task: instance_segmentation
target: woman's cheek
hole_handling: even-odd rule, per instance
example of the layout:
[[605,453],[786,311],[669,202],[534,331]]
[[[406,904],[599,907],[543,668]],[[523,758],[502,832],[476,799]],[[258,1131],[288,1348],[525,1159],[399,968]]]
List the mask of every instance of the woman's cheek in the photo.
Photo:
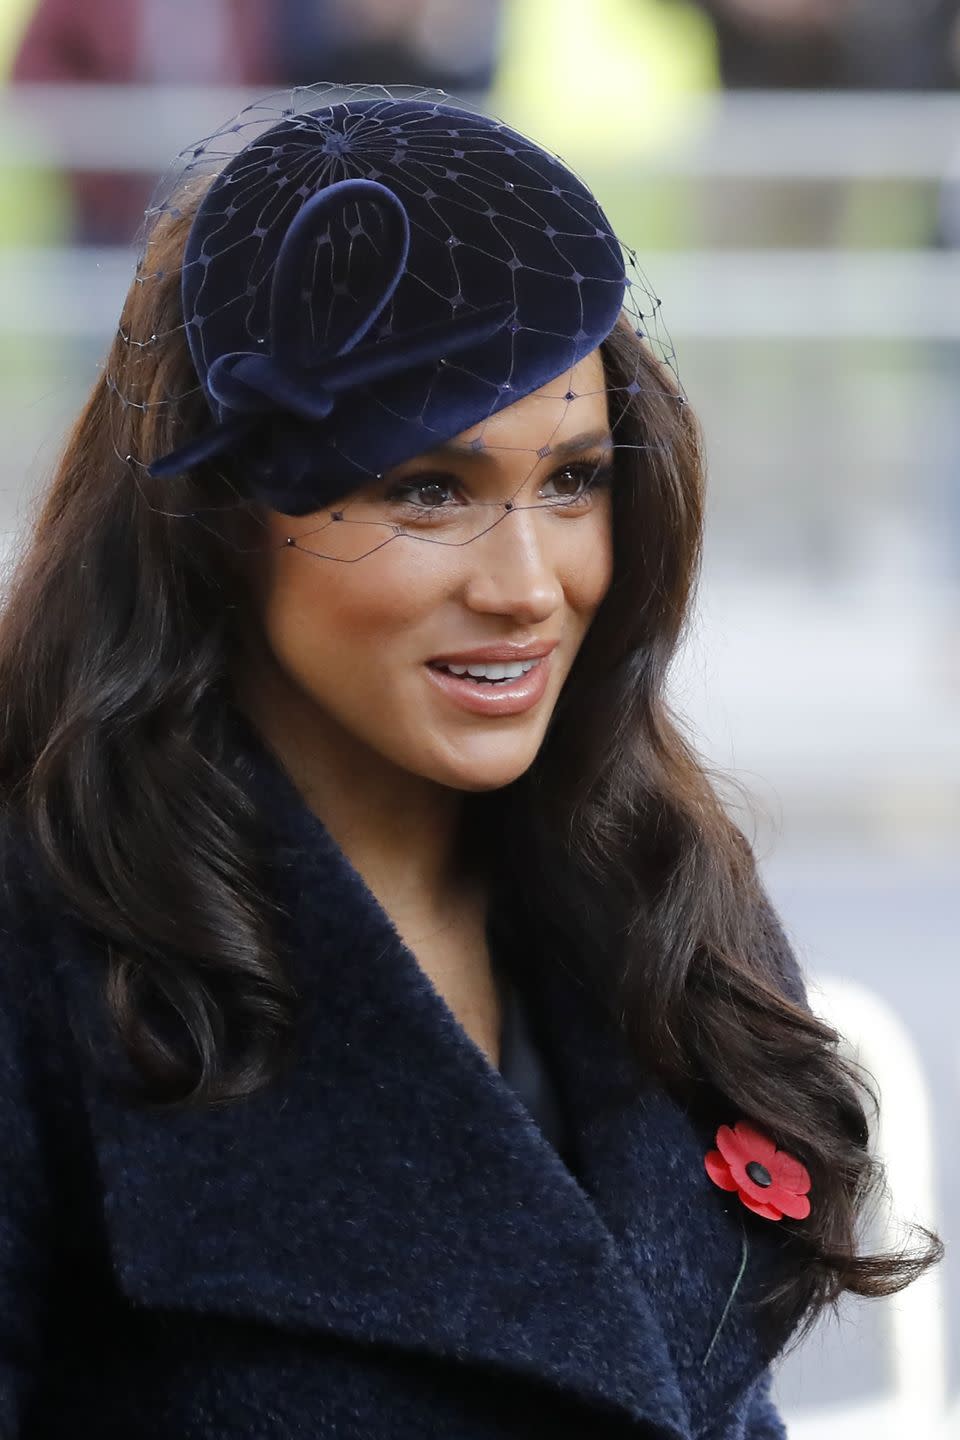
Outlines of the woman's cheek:
[[614,559],[608,502],[604,507],[606,513],[590,517],[596,521],[583,536],[575,558],[572,554],[566,571],[564,588],[568,602],[576,611],[590,616],[598,608],[608,591],[613,577]]

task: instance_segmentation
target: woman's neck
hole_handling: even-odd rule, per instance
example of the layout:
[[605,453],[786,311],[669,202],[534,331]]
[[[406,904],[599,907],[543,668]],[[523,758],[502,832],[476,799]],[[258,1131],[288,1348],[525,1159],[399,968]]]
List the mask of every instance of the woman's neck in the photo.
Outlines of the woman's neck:
[[397,926],[423,933],[485,912],[484,860],[465,842],[466,794],[400,768],[349,733],[306,698],[271,693],[271,687],[260,683],[237,690],[236,702],[285,767],[306,805],[314,812]]

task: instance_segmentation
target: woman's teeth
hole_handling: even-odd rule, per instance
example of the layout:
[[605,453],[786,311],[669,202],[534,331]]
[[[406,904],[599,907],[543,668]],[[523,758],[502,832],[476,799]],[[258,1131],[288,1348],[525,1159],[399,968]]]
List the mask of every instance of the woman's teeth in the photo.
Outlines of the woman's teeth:
[[446,664],[436,663],[436,668],[444,669],[457,676],[467,676],[482,682],[501,682],[518,678],[533,668],[540,660],[536,660],[531,662],[481,665],[477,664],[470,665]]

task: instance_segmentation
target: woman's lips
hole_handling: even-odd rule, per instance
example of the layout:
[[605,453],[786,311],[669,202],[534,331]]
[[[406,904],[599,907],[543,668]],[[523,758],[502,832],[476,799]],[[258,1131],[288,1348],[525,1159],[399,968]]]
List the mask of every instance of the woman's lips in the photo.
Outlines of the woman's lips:
[[425,667],[432,682],[453,702],[465,710],[475,714],[498,716],[521,713],[531,708],[541,700],[547,687],[552,654],[538,660],[531,669],[517,678],[497,683],[478,681],[454,675],[429,663]]

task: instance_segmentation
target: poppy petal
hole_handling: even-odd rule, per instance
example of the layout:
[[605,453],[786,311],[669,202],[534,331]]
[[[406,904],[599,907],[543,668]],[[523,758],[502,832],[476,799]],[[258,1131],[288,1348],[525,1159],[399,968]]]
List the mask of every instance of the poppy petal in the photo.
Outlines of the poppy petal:
[[781,1189],[775,1189],[770,1198],[771,1202],[791,1218],[799,1220],[805,1219],[810,1213],[811,1207],[810,1202],[805,1194],[796,1195]]
[[776,1153],[776,1145],[772,1139],[749,1122],[741,1120],[736,1122],[734,1130],[738,1140],[745,1154],[749,1150],[749,1160],[756,1160],[767,1165]]
[[719,1127],[716,1138],[717,1145],[726,1160],[732,1164],[739,1164],[744,1167],[753,1161],[766,1165],[776,1152],[774,1142],[743,1120],[738,1122],[733,1128],[724,1125]]
[[783,1219],[783,1213],[774,1204],[758,1202],[741,1190],[740,1199],[747,1208],[764,1218],[772,1220],[779,1220]]
[[783,1188],[795,1195],[805,1195],[811,1188],[811,1179],[808,1171],[802,1163],[788,1152],[778,1151],[768,1167],[775,1185]]
[[711,1180],[721,1188],[728,1191],[735,1191],[739,1188],[737,1182],[732,1176],[728,1165],[719,1151],[714,1150],[707,1153],[704,1161],[706,1170]]
[[732,1127],[725,1125],[721,1125],[716,1132],[716,1145],[728,1163],[736,1163],[745,1164],[746,1160],[742,1153],[735,1133]]

